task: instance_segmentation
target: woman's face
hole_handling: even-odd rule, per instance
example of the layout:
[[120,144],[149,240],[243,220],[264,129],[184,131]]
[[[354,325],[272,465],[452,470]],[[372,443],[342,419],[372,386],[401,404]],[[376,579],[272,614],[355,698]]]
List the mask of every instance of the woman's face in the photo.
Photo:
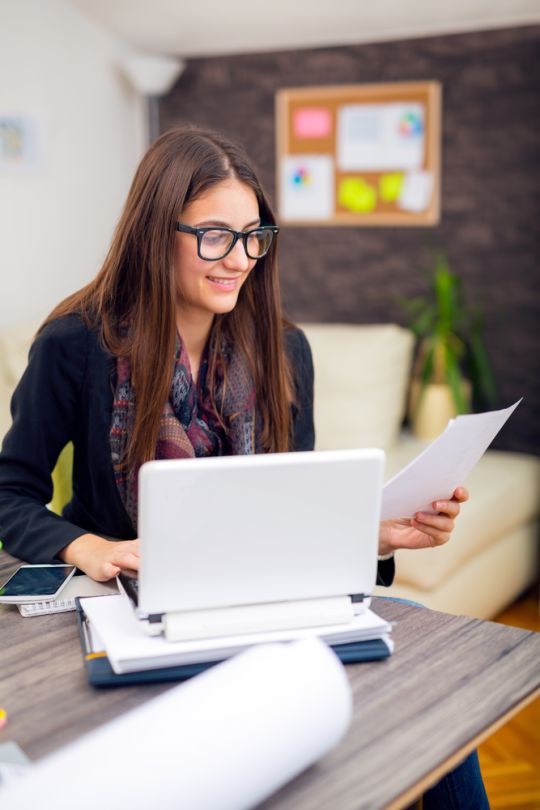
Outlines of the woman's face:
[[[177,307],[179,314],[185,316],[210,316],[231,311],[236,304],[240,290],[257,261],[247,257],[242,239],[237,241],[231,252],[222,259],[211,261],[202,260],[197,254],[197,237],[193,234],[177,232],[174,261],[176,282],[178,292]],[[179,220],[182,224],[194,227],[220,226],[242,231],[254,228],[260,224],[259,206],[254,191],[247,185],[234,178],[221,182],[185,207]]]

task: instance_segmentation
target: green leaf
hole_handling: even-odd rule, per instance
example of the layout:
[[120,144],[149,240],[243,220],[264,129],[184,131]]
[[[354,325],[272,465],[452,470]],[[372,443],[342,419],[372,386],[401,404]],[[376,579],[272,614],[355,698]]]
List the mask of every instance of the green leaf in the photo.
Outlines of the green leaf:
[[416,335],[418,337],[422,337],[432,333],[436,322],[436,313],[433,307],[428,308],[418,315],[418,317],[410,322],[409,326]]
[[464,392],[464,380],[459,367],[456,356],[452,351],[448,351],[446,359],[447,365],[447,377],[457,411],[460,414],[466,413],[468,409],[466,398]]
[[425,357],[421,371],[420,376],[422,390],[429,383],[433,375],[434,364],[436,345],[436,341],[434,340],[429,342]]
[[491,406],[495,406],[498,402],[498,393],[493,373],[482,341],[479,335],[473,334],[469,346],[469,355],[473,372],[473,380],[475,392],[481,401],[486,403]]

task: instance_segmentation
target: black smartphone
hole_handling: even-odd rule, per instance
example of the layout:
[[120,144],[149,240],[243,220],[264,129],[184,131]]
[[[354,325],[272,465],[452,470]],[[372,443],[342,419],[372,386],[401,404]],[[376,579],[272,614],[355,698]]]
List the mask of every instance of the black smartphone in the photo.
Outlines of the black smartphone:
[[0,588],[0,603],[6,603],[21,604],[26,602],[49,601],[55,600],[76,571],[76,566],[64,564],[38,564],[36,565],[22,565],[15,572]]

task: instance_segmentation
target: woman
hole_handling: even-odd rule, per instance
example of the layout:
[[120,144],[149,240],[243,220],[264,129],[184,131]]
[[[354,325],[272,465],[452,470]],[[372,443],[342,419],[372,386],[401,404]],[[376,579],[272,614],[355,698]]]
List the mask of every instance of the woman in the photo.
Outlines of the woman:
[[[193,128],[180,128],[164,134],[150,147],[136,174],[104,265],[94,281],[59,304],[42,326],[30,352],[28,366],[12,399],[13,423],[0,453],[0,532],[10,553],[29,562],[49,562],[59,558],[75,565],[97,580],[107,580],[123,569],[139,569],[137,525],[137,471],[149,459],[313,449],[313,371],[310,350],[303,333],[282,319],[276,257],[276,224],[270,205],[243,151],[217,134]],[[448,541],[461,504],[469,495],[459,487],[451,500],[436,503],[437,515],[417,514],[414,519],[381,523],[379,581],[389,585],[393,577],[393,550],[438,545]],[[73,497],[60,518],[46,508],[52,494],[51,473],[61,450],[70,441],[74,444]],[[478,780],[475,763],[468,761],[453,773]]]
[[[13,398],[13,425],[6,437],[0,459],[0,527],[7,551],[30,562],[46,562],[59,558],[74,564],[97,580],[107,580],[123,568],[138,569],[139,551],[136,530],[138,467],[148,459],[314,449],[312,409],[313,371],[309,347],[303,333],[282,320],[276,257],[276,219],[244,152],[217,134],[190,127],[167,132],[153,144],[138,169],[104,265],[95,280],[57,306],[42,327],[30,353],[29,364]],[[417,515],[414,520],[385,522],[381,526],[379,580],[389,585],[393,576],[392,552],[399,547],[415,548],[447,542],[467,491],[460,487],[451,500],[436,504],[438,515]],[[51,498],[50,473],[63,446],[74,442],[73,498],[60,519],[45,507]]]

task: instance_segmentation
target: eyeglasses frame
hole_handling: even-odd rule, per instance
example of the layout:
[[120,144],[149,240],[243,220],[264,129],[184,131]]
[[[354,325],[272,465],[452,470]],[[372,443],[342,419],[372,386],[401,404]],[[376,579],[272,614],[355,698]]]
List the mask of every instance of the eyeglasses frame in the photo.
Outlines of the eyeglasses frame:
[[[218,261],[226,257],[233,249],[240,238],[243,242],[244,249],[247,257],[252,260],[257,260],[264,257],[268,252],[272,244],[273,239],[279,232],[279,226],[273,225],[260,225],[247,231],[236,231],[230,228],[221,226],[207,226],[198,228],[186,225],[176,221],[176,230],[183,233],[193,234],[197,236],[197,253],[199,258],[205,261]],[[230,246],[224,254],[218,257],[210,258],[201,255],[201,245],[202,239],[205,233],[216,230],[221,231],[225,231],[233,235],[233,239]],[[261,230],[271,231],[273,235],[272,240],[267,250],[261,256],[255,257],[251,256],[248,252],[247,245],[247,239],[251,234]]]

